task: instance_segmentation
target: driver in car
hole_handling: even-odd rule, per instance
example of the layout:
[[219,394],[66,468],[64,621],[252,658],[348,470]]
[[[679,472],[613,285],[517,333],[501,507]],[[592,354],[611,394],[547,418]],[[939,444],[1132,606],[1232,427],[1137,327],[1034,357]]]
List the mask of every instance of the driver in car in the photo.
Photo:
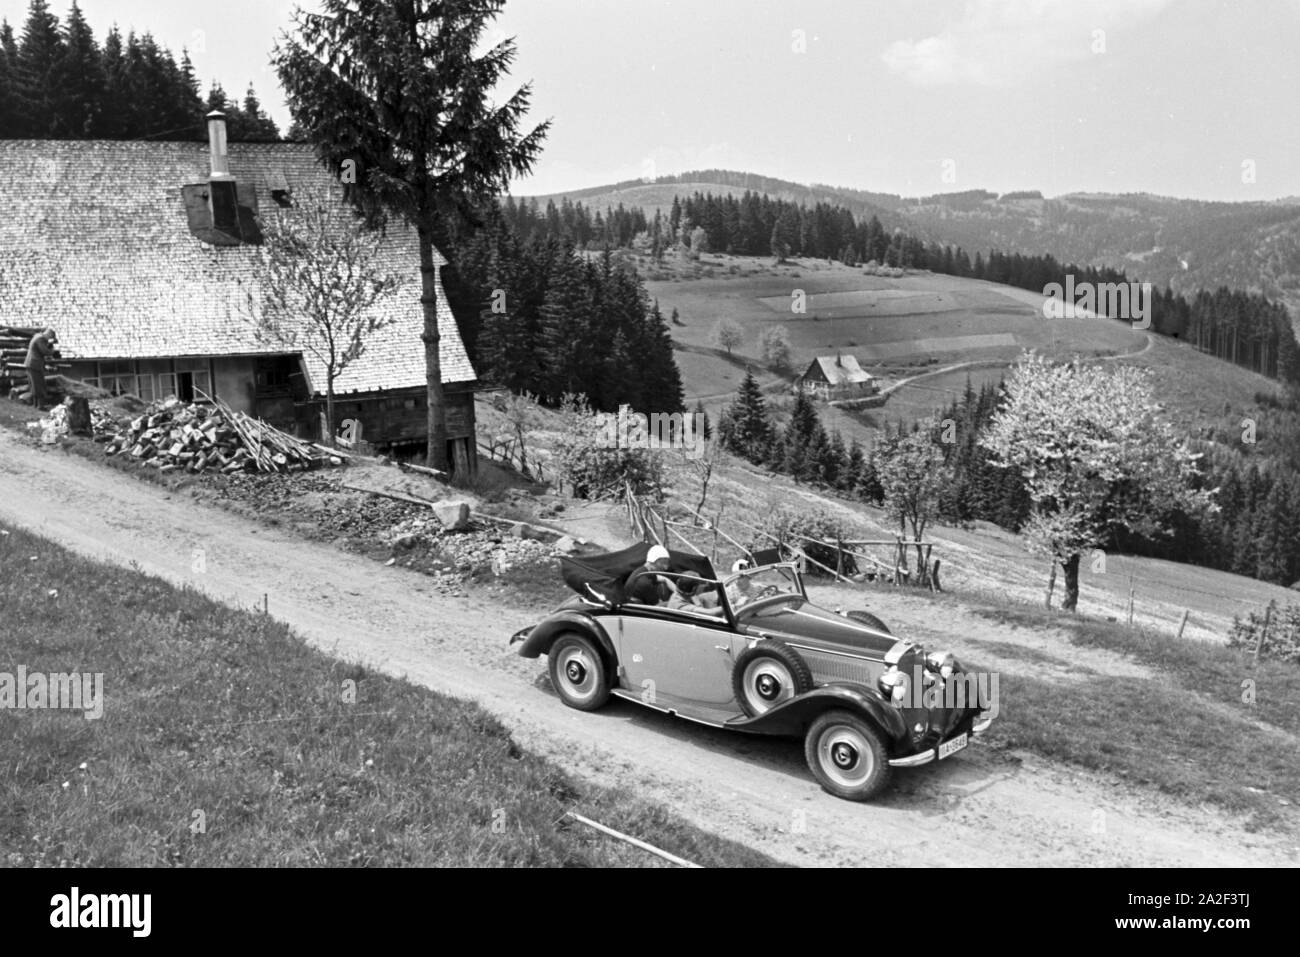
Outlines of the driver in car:
[[[755,597],[751,577],[743,574],[728,586],[728,598],[732,606],[733,610],[737,610]],[[735,562],[732,567],[733,574],[745,571],[752,567],[752,563],[746,559],[740,559]]]
[[672,588],[667,579],[656,573],[667,571],[670,563],[670,553],[663,545],[655,545],[648,550],[645,565],[633,572],[629,579],[628,600],[643,605],[657,605],[671,597]]

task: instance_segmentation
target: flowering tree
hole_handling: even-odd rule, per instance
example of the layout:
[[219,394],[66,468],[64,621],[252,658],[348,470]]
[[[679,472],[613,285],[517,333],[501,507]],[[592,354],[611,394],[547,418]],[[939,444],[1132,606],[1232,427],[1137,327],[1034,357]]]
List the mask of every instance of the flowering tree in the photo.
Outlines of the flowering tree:
[[792,357],[792,349],[787,328],[783,325],[775,325],[764,330],[760,337],[760,345],[763,362],[770,367],[779,371],[788,371],[791,365]]
[[1025,479],[1033,510],[1025,531],[1032,548],[1060,563],[1065,573],[1065,610],[1077,608],[1079,562],[1083,551],[1104,545],[1115,531],[1123,529],[1144,536],[1169,532],[1167,518],[1174,512],[1214,509],[1213,490],[1196,489],[1199,454],[1192,451],[1186,439],[1178,437],[1153,395],[1147,371],[1131,367],[1054,363],[1031,352],[1022,356],[1007,383],[1004,402],[980,441],[1000,466],[1016,468]]
[[742,343],[744,336],[744,329],[737,321],[728,317],[722,317],[715,323],[712,333],[713,340],[730,354],[734,348]]
[[925,566],[921,542],[927,527],[937,512],[940,492],[946,476],[944,456],[934,439],[936,426],[933,420],[924,420],[915,431],[886,437],[878,447],[878,472],[887,510],[899,522],[900,532],[905,538],[909,524],[915,545],[919,584],[927,583],[930,570]]

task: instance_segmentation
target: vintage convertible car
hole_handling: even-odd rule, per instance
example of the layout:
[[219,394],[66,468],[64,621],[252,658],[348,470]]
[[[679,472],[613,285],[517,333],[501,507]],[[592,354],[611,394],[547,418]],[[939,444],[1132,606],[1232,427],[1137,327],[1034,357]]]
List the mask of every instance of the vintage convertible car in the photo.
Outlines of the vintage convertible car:
[[658,574],[678,592],[668,605],[635,602],[637,576],[643,575],[648,546],[640,544],[623,551],[561,559],[562,577],[577,594],[540,622],[511,637],[523,658],[547,655],[550,680],[564,703],[581,710],[597,710],[613,695],[707,725],[753,733],[803,737],[808,767],[825,790],[844,799],[865,800],[886,787],[892,768],[921,765],[951,756],[988,727],[994,714],[963,679],[970,678],[951,654],[925,652],[919,645],[894,637],[883,623],[867,612],[836,613],[810,603],[797,567],[789,563],[759,565],[719,579],[706,558],[671,551],[669,570]]

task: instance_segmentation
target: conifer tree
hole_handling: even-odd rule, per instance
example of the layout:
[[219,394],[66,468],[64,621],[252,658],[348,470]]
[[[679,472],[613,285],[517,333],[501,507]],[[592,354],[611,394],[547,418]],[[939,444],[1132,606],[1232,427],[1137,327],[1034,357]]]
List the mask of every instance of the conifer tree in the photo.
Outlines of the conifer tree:
[[49,9],[46,0],[31,0],[27,18],[17,50],[15,93],[14,99],[20,137],[47,138],[59,135],[62,116],[59,85],[59,68],[64,56],[64,42],[60,32],[58,19]]
[[761,462],[768,453],[772,438],[772,427],[768,410],[760,388],[751,370],[747,369],[736,398],[728,408],[727,415],[730,426],[730,434],[727,446],[728,450],[753,462]]
[[101,53],[90,28],[75,1],[64,26],[62,51],[55,72],[60,103],[59,134],[76,138],[86,138],[100,134],[105,80],[101,59]]

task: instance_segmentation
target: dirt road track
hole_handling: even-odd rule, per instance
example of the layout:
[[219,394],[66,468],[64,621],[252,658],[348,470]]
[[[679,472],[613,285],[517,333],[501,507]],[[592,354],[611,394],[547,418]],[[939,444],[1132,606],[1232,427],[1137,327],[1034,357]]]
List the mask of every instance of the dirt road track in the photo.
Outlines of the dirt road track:
[[[1281,866],[1296,863],[1296,850],[1275,836],[1248,834],[1218,812],[1186,808],[1151,793],[1026,756],[1023,761],[998,755],[979,743],[944,764],[899,773],[885,798],[867,806],[840,801],[823,793],[811,779],[796,742],[750,738],[667,718],[619,701],[594,716],[564,708],[549,690],[540,663],[524,661],[506,651],[506,637],[534,617],[526,610],[435,596],[423,578],[257,525],[57,450],[36,449],[0,429],[0,522],[22,525],[79,552],[200,588],[215,598],[249,608],[268,596],[270,613],[288,623],[318,648],[446,692],[476,700],[503,719],[521,744],[592,780],[629,785],[704,828],[758,848],[781,860],[804,865],[1124,865]],[[206,572],[192,572],[194,549],[202,548]]]

